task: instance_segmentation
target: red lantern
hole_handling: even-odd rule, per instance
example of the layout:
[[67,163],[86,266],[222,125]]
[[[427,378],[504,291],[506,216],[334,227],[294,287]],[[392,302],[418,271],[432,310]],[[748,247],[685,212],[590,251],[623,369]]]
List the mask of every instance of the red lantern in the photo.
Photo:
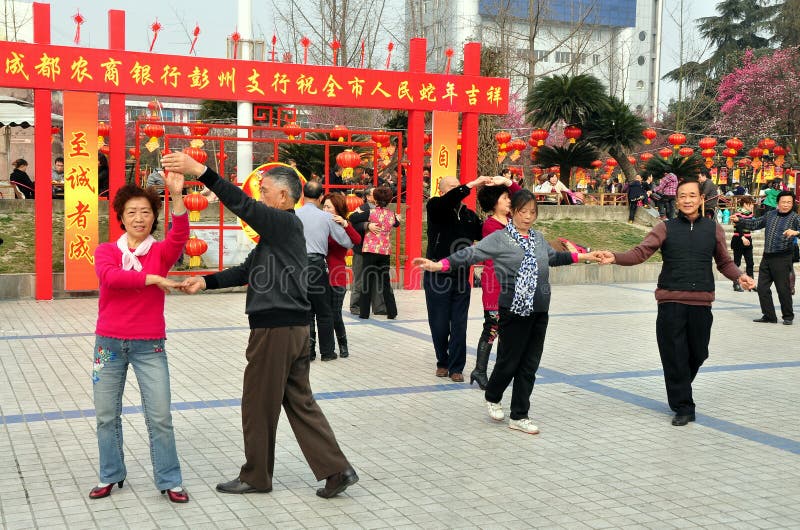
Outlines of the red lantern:
[[644,143],[648,145],[651,144],[652,140],[656,138],[657,134],[656,130],[652,128],[646,128],[642,133],[642,134],[645,138],[645,142]]
[[628,160],[631,165],[635,165],[636,164],[636,160],[635,157],[629,155]]
[[457,136],[457,149],[459,150],[461,149],[462,141],[462,134],[460,131]]
[[612,158],[609,158],[605,160],[605,165],[609,168],[613,168],[618,166],[618,163],[616,159]]
[[578,127],[573,125],[569,125],[564,130],[564,136],[569,139],[569,143],[572,144],[576,143],[576,141],[582,134],[582,130]]
[[161,109],[162,111],[162,106],[160,102],[158,100],[154,99],[153,100],[149,102],[147,106],[153,115],[156,115]]
[[702,150],[713,149],[717,144],[717,140],[712,137],[704,137],[699,141],[698,145]]
[[205,135],[210,131],[210,127],[202,123],[198,122],[190,126],[190,131],[192,136],[196,136],[200,137]]
[[287,135],[290,140],[294,140],[294,139],[302,134],[302,128],[295,122],[293,121],[286,124],[283,128],[283,132]]
[[339,142],[343,142],[349,131],[347,127],[342,125],[336,125],[333,129],[330,134],[331,139],[337,140]]
[[358,208],[363,204],[363,200],[356,195],[351,193],[351,194],[346,195],[346,205],[348,212],[352,212]]
[[684,147],[679,149],[678,154],[682,157],[686,158],[692,156],[694,153],[694,149],[689,147]]
[[645,152],[640,154],[640,160],[645,163],[652,159],[654,155],[649,152]]
[[51,128],[51,135],[55,135],[59,134],[61,130],[59,127],[54,126],[52,127]]
[[753,159],[758,159],[762,154],[762,149],[761,149],[757,147],[750,149],[748,153],[748,156]]
[[185,248],[186,252],[190,257],[189,267],[199,267],[201,263],[200,257],[208,250],[208,246],[206,242],[200,239],[195,236],[191,236],[187,242]]
[[110,147],[107,145],[109,144],[103,144],[99,149],[99,151],[103,154],[107,156],[110,154]]
[[533,146],[538,146],[536,147],[542,146],[549,135],[549,133],[547,130],[539,128],[540,129],[535,129],[531,132],[530,137],[532,141],[531,144]]
[[725,145],[728,149],[732,149],[734,152],[734,156],[743,148],[744,144],[740,139],[735,137],[726,141]]
[[681,133],[672,133],[668,138],[668,142],[672,145],[675,150],[678,150],[680,146],[686,143],[686,136]]
[[206,208],[209,203],[206,197],[195,191],[183,198],[184,203],[189,212],[189,220],[195,222],[200,221],[200,212]]
[[598,169],[603,166],[603,161],[599,160],[595,160],[590,163],[591,167],[595,169]]
[[783,157],[787,154],[787,150],[783,147],[779,145],[776,145],[772,150],[775,157]]
[[658,151],[658,153],[661,157],[666,159],[667,158],[672,155],[672,150],[666,147],[664,147]]
[[429,133],[425,133],[423,136],[423,144],[425,145],[429,145],[431,142],[431,136]]
[[502,152],[506,151],[507,144],[511,139],[511,134],[505,131],[501,131],[495,134],[495,139],[498,145],[498,151]]
[[144,128],[144,134],[150,137],[151,141],[155,141],[164,135],[164,128],[162,125],[154,124],[147,124]]
[[131,157],[135,157],[136,150],[134,150],[136,149],[132,147],[128,149],[128,152]]
[[768,155],[770,151],[774,148],[776,144],[775,140],[769,138],[765,138],[759,141],[758,145],[763,151],[763,155]]
[[371,136],[372,141],[376,143],[377,148],[385,148],[389,145],[390,141],[390,137],[386,132],[380,131],[381,132],[373,133]]
[[710,159],[716,156],[716,150],[712,148],[706,148],[701,151],[701,156],[702,156],[707,159]]
[[743,158],[738,161],[738,166],[741,168],[746,168],[750,166],[752,161],[748,158]]
[[190,147],[183,149],[183,152],[202,164],[205,164],[208,158],[208,154],[203,150],[199,148],[195,147]]
[[108,137],[110,133],[110,127],[104,122],[99,122],[98,125],[97,129],[97,133],[99,137],[104,138]]
[[343,168],[342,179],[351,179],[353,175],[353,169],[361,164],[361,158],[359,154],[350,149],[347,149],[336,156],[336,161],[339,166]]
[[520,152],[526,148],[526,144],[524,140],[520,139],[512,139],[507,145],[508,149],[512,151],[511,159],[515,160],[520,157]]

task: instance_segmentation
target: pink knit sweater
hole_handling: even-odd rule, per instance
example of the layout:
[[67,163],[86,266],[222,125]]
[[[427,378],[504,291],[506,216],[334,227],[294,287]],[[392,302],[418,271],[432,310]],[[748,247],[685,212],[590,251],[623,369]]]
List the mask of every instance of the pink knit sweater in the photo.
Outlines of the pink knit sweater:
[[99,310],[95,334],[120,339],[142,340],[166,338],[164,313],[165,293],[156,285],[144,286],[147,273],[165,276],[175,263],[188,239],[189,231],[188,214],[172,216],[173,228],[169,231],[165,240],[154,243],[147,254],[139,257],[143,267],[141,271],[130,270],[126,271],[122,270],[122,253],[114,242],[103,243],[95,249],[95,268],[99,281]]

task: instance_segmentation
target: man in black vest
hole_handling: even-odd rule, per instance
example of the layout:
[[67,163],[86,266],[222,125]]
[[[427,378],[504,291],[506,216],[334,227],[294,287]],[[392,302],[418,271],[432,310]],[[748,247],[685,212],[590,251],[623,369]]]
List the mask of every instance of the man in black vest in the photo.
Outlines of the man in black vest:
[[714,299],[715,283],[712,267],[712,259],[716,262],[718,270],[732,281],[737,281],[745,289],[752,289],[755,285],[754,280],[739,270],[729,256],[724,230],[714,220],[701,216],[699,210],[704,200],[698,181],[683,181],[677,186],[676,203],[679,213],[677,217],[657,224],[639,245],[624,253],[604,252],[603,262],[628,266],[642,263],[660,248],[664,259],[655,294],[658,305],[656,335],[663,368],[669,406],[676,413],[671,424],[679,427],[695,420],[695,404],[693,400],[691,383],[707,357],[712,321],[711,305]]

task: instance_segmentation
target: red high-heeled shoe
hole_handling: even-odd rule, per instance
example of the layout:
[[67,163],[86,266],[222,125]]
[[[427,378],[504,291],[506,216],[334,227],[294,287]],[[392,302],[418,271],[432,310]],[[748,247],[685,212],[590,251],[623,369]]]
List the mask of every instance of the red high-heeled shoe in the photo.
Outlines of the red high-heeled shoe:
[[171,489],[167,490],[161,490],[162,495],[166,493],[170,501],[174,503],[188,503],[189,499],[188,493],[184,487],[181,491],[177,492],[172,491]]
[[[90,499],[99,499],[104,498],[110,495],[112,488],[113,490],[114,482],[103,487],[96,487],[91,490],[89,496]],[[122,488],[124,483],[124,479],[117,483],[118,487]]]

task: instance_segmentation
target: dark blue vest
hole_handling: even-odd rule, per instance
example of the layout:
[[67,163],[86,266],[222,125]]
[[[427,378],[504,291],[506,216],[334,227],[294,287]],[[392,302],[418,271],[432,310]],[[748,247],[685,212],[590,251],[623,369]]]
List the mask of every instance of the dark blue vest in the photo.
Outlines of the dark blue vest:
[[667,232],[666,238],[661,248],[663,259],[662,269],[658,282],[658,288],[675,291],[703,291],[714,292],[715,284],[712,265],[716,244],[716,223],[712,220],[701,216],[691,223],[683,214],[679,214],[677,218],[665,221]]

